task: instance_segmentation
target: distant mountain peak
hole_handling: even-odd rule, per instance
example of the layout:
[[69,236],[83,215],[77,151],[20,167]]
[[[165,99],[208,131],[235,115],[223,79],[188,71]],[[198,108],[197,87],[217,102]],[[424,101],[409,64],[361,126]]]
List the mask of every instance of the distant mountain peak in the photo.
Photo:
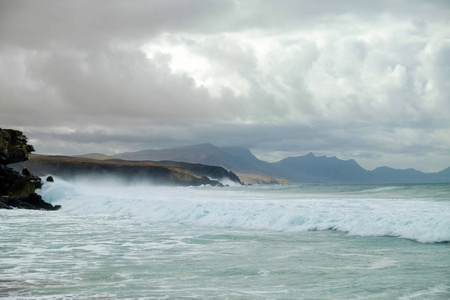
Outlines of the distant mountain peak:
[[[189,146],[179,147],[182,148],[212,148],[217,149],[219,148],[214,145],[210,143],[199,143],[201,144],[187,145]],[[178,149],[176,148],[171,148],[174,149]]]
[[158,150],[145,150],[114,155],[118,158],[132,160],[166,161],[173,161],[191,163],[197,163],[214,166],[221,166],[236,173],[265,175],[273,177],[283,178],[293,182],[316,183],[394,183],[417,182],[450,182],[450,167],[436,174],[425,174],[414,169],[399,170],[386,167],[382,167],[369,171],[360,166],[354,159],[343,160],[336,157],[317,156],[310,152],[306,155],[286,158],[277,162],[271,163],[260,160],[252,154],[250,149],[243,147],[218,147],[210,143],[203,143],[183,147]]

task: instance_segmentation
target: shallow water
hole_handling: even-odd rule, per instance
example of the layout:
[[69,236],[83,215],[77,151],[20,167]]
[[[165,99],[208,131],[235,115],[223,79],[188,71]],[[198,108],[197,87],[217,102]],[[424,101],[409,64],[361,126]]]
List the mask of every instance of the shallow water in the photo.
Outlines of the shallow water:
[[450,185],[412,185],[390,186],[360,185],[252,186],[220,188],[204,187],[177,188],[142,186],[122,186],[116,183],[89,184],[85,182],[69,183],[59,179],[53,184],[46,184],[41,192],[45,199],[63,206],[62,211],[50,212],[16,210],[0,212],[0,297],[7,299],[311,299],[450,299],[450,243],[450,189]]

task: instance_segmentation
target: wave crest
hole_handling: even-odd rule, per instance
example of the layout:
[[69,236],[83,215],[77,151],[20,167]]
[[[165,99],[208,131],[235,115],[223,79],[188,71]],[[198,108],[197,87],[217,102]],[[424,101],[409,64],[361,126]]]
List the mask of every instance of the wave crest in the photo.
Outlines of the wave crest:
[[305,195],[278,187],[274,189],[251,187],[177,187],[123,186],[116,182],[99,184],[86,182],[70,183],[57,178],[54,183],[44,185],[41,193],[45,200],[62,206],[62,213],[86,215],[91,214],[123,214],[147,222],[170,222],[198,226],[228,227],[249,230],[268,230],[288,232],[295,232],[313,230],[336,230],[346,232],[352,235],[369,236],[394,236],[428,243],[433,242],[450,242],[450,210],[448,202],[410,198],[406,199],[376,198],[365,197],[361,194],[358,198],[335,195],[331,197],[315,196],[311,193]]

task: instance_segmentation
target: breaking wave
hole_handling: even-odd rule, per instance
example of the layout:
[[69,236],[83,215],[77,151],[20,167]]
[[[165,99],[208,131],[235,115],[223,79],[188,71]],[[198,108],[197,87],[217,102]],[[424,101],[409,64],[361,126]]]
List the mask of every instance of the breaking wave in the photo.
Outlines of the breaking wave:
[[[192,226],[206,226],[234,228],[248,230],[266,230],[288,232],[295,232],[317,230],[336,230],[346,232],[351,235],[368,236],[390,236],[404,238],[426,243],[450,241],[450,201],[436,200],[428,197],[416,198],[395,188],[381,186],[353,191],[342,192],[336,185],[333,192],[322,193],[320,185],[316,190],[295,188],[291,186],[231,187],[159,187],[142,185],[126,186],[117,181],[89,182],[69,182],[56,178],[54,183],[46,183],[40,193],[46,201],[62,205],[61,213],[80,215],[119,214],[145,222],[166,222],[184,224]],[[425,195],[432,195],[429,189]]]

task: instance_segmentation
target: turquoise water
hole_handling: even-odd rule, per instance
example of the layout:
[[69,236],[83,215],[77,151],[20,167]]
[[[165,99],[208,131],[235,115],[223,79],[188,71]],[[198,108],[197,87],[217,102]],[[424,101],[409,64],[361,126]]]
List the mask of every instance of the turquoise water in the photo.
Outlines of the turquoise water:
[[45,199],[63,206],[62,211],[50,212],[17,210],[0,212],[0,298],[9,299],[308,299],[450,299],[450,185],[319,185],[207,187],[179,187],[123,186],[118,182],[105,182],[93,184],[86,182],[69,183],[58,179],[54,184],[46,184],[41,192]]

